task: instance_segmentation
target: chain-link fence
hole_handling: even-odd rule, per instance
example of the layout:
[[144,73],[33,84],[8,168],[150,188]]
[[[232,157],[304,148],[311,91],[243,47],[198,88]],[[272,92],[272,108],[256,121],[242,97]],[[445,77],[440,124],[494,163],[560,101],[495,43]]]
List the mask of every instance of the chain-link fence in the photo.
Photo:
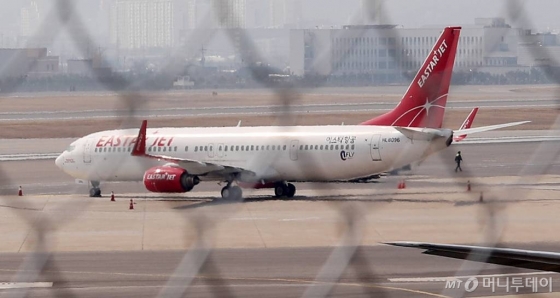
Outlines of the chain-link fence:
[[[375,272],[376,264],[370,263],[355,266],[354,259],[368,260],[359,254],[366,224],[364,218],[365,214],[380,212],[383,206],[372,201],[366,203],[359,201],[343,200],[332,205],[339,213],[344,222],[344,232],[326,261],[304,293],[303,297],[325,297],[329,295],[347,268],[354,266],[364,284],[376,280]],[[210,211],[202,209],[194,216],[185,216],[184,221],[195,227],[197,239],[186,252],[169,280],[158,294],[163,297],[179,297],[184,295],[202,269],[211,267],[216,280],[227,288],[228,280],[220,278],[220,265],[212,260],[214,226],[239,212],[242,204],[222,204]],[[81,215],[80,210],[86,210],[90,201],[77,199],[68,201],[63,210],[55,214],[34,209],[33,198],[25,197],[20,200],[19,208],[12,209],[33,228],[34,248],[27,256],[12,282],[35,282],[48,266],[50,275],[63,282],[65,277],[57,273],[56,264],[52,257],[52,233]],[[275,115],[274,130],[288,131],[300,121],[298,115],[292,112],[292,107],[297,104],[302,94],[309,91],[309,87],[302,88],[296,84],[279,83],[268,79],[260,73],[259,63],[266,61],[247,32],[242,29],[230,29],[225,31],[238,50],[237,55],[252,75],[254,81],[274,92],[277,102],[282,107]],[[75,46],[85,53],[96,43],[76,10],[76,0],[58,0],[53,3],[52,9],[44,19],[35,37],[55,36],[64,30],[76,41]],[[481,217],[485,218],[483,231],[480,236],[480,246],[497,246],[507,223],[503,218],[505,210],[499,206],[511,198],[523,198],[531,195],[531,189],[509,191],[507,187],[484,189],[485,202],[480,205]],[[147,82],[131,80],[116,73],[109,78],[101,73],[95,73],[99,83],[107,90],[117,92],[127,110],[119,112],[121,128],[139,127],[140,119],[135,113],[150,100],[145,94],[136,90]],[[194,29],[183,46],[171,54],[161,76],[172,79],[180,76],[184,70],[177,61],[193,58],[184,53],[195,53],[198,45],[189,43],[190,38],[200,41],[210,41],[219,30],[208,30],[209,25],[200,24],[200,30]],[[535,180],[535,174],[545,174],[560,154],[560,148],[554,143],[542,142],[526,164],[540,164],[539,168],[531,167],[530,174],[526,167],[516,174],[517,180],[513,184]],[[531,21],[524,13],[524,1],[506,1],[502,12],[514,27],[531,28]],[[372,1],[367,7],[370,19],[374,22],[381,18],[384,23],[391,24],[400,22],[391,18],[391,12],[387,11],[382,1]],[[9,173],[0,168],[0,176],[3,205],[9,205],[8,198],[16,186]],[[418,65],[422,62],[411,55],[400,55],[408,50],[399,42],[392,58],[400,65]],[[252,168],[268,169],[279,156],[263,154],[254,157],[250,162]],[[456,273],[458,277],[465,272],[476,274],[483,269],[484,263],[465,261]],[[214,5],[227,8],[228,16],[238,14],[228,0],[214,0]],[[334,197],[345,198],[344,190],[325,184],[320,184]],[[399,30],[378,30],[381,37],[400,40]],[[222,23],[226,21],[222,9],[200,19],[209,20],[216,16]],[[11,297],[22,297],[27,295],[27,290],[21,289],[4,293]],[[354,44],[340,57],[341,61],[333,61],[334,71],[352,51]],[[552,71],[546,71],[547,79],[560,85],[560,77]],[[364,12],[359,10],[349,23],[361,24]],[[313,82],[316,89],[328,83],[328,77],[322,77]],[[350,33],[339,29],[335,38],[343,38]],[[25,81],[13,81],[9,89],[17,91],[17,85]],[[477,255],[467,259],[483,261],[489,257]],[[462,296],[467,293],[441,292],[442,295]],[[75,296],[72,290],[58,292],[64,296]],[[557,130],[560,123],[559,117],[549,130]],[[462,177],[476,177],[467,168]],[[453,182],[458,187],[465,186],[462,178]],[[330,55],[330,49],[325,49],[320,55]],[[364,28],[361,34],[378,29]],[[15,65],[6,65],[7,70]],[[560,98],[560,94],[555,94],[555,98]],[[490,41],[499,44],[500,40]],[[477,67],[473,65],[472,70],[476,71]]]

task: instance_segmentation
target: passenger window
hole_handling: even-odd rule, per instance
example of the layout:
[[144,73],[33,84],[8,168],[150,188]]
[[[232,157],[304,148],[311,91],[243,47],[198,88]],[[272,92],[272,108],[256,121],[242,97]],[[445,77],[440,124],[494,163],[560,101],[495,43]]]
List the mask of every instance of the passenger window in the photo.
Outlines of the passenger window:
[[265,146],[263,144],[261,147],[262,152],[263,151],[265,150]]
[[320,145],[320,150],[323,150],[323,145]]
[[188,146],[185,146],[185,152],[188,152]]
[[308,145],[305,145],[305,150],[308,150]]
[[213,150],[213,146],[210,146],[209,149],[210,152],[214,151]]
[[300,146],[299,150],[303,150],[303,145],[300,145]]
[[166,152],[166,147],[163,147],[163,152]]
[[175,146],[174,149],[175,153],[177,150],[177,146]]
[[257,144],[255,147],[256,151],[259,151],[259,146]]
[[118,152],[121,152],[121,148],[119,146],[117,149]]
[[270,150],[270,145],[267,145],[266,148],[266,150]]
[[352,145],[351,148],[353,151],[355,147],[355,145]]
[[315,145],[315,150],[318,150],[318,145]]
[[285,144],[283,147],[284,152],[287,148],[287,146]]
[[275,145],[272,145],[272,150],[275,150]]
[[334,149],[334,145],[330,145],[330,150],[333,150]]
[[349,150],[349,147],[351,146],[347,145],[346,146],[346,150]]
[[198,152],[198,146],[195,146],[194,151],[194,152]]
[[208,150],[208,146],[204,146],[204,151],[207,152]]
[[243,146],[239,146],[241,147],[241,151],[244,151],[244,147],[246,146],[241,145]]
[[224,146],[224,151],[228,151],[228,146],[226,146],[228,145]]
[[239,151],[239,146],[236,146],[236,147],[235,151]]
[[335,148],[335,150],[338,150],[339,149],[339,145],[336,145]]
[[112,149],[112,152],[116,152],[116,148],[114,146]]
[[160,152],[161,152],[161,147],[157,147],[157,151]]

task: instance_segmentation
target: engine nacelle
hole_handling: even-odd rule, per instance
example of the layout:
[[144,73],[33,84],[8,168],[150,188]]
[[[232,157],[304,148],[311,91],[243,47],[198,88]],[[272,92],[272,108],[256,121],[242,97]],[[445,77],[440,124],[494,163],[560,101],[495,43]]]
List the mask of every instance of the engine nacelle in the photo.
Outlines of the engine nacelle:
[[151,168],[144,173],[143,181],[146,189],[152,192],[167,193],[178,193],[187,192],[193,189],[200,181],[198,177],[196,176],[189,175],[186,170],[178,167],[168,166],[160,166]]

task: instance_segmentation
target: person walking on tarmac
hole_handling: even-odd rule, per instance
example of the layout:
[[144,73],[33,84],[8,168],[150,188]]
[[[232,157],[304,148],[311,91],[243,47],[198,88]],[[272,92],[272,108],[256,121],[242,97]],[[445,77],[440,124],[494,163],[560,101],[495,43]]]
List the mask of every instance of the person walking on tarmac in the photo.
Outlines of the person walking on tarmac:
[[458,169],[459,170],[462,172],[462,169],[460,163],[461,165],[462,160],[463,160],[461,155],[461,151],[458,151],[455,157],[456,166],[455,171],[456,173]]

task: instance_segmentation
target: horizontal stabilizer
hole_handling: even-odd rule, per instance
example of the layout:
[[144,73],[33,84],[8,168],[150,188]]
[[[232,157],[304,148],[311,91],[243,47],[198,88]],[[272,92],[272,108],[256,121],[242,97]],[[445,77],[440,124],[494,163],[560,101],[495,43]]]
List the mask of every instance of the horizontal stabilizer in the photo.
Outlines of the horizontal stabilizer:
[[402,127],[393,127],[408,138],[412,140],[431,140],[437,137],[449,137],[451,134],[451,130],[447,129],[440,129],[424,128]]
[[486,126],[474,128],[464,129],[462,129],[454,131],[454,134],[461,135],[463,135],[477,133],[494,130],[508,127],[515,126],[531,122],[532,121],[519,121],[521,122],[516,122]]

